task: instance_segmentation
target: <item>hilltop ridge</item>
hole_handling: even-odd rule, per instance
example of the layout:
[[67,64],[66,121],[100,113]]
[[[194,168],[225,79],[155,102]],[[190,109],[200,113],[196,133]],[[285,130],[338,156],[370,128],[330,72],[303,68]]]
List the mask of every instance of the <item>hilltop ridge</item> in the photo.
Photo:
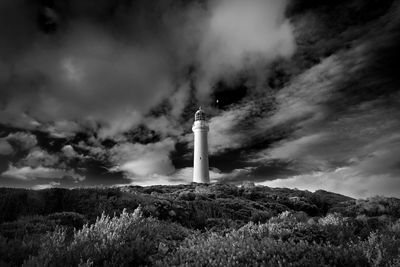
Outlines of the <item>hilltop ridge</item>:
[[397,266],[400,262],[399,252],[400,242],[400,199],[379,197],[357,200],[346,196],[321,190],[313,192],[284,188],[272,188],[249,183],[239,186],[224,184],[194,184],[144,187],[136,186],[67,189],[57,188],[38,190],[0,188],[0,266],[201,266],[288,266],[377,266]]
[[168,186],[160,185],[144,187],[136,186],[66,189],[57,188],[38,190],[0,188],[0,222],[12,221],[24,216],[37,214],[44,215],[60,212],[76,212],[85,216],[89,221],[93,221],[104,212],[111,215],[120,213],[125,207],[128,211],[132,211],[140,205],[146,215],[161,219],[176,221],[184,225],[193,226],[200,228],[209,226],[208,222],[217,219],[228,219],[242,224],[252,221],[265,221],[271,217],[285,211],[303,212],[309,216],[323,216],[331,212],[335,212],[348,216],[355,216],[365,214],[372,216],[388,215],[396,217],[400,216],[400,200],[393,198],[376,197],[364,200],[356,200],[350,197],[322,190],[313,192],[284,188],[274,188],[249,184],[238,186],[226,184],[199,184],[194,183],[185,185],[174,185]]

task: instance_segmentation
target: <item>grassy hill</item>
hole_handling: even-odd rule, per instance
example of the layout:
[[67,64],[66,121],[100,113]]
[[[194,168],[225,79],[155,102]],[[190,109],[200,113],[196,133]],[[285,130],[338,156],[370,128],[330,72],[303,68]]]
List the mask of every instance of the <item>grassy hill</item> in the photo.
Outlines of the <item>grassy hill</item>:
[[400,200],[395,198],[376,197],[363,200],[356,200],[349,197],[321,190],[312,192],[282,188],[273,188],[248,184],[239,187],[225,184],[191,184],[174,186],[152,186],[148,187],[128,186],[115,188],[49,189],[35,191],[22,189],[0,188],[0,266],[89,266],[126,266],[141,265],[164,266],[314,266],[395,266],[400,263]]

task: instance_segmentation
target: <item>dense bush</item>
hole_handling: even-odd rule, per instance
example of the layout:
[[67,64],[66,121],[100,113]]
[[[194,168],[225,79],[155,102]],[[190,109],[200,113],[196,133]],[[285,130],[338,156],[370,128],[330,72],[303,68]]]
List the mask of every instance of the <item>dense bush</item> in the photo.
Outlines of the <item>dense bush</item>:
[[41,247],[37,256],[31,257],[23,266],[77,266],[84,263],[96,266],[122,266],[143,265],[149,263],[150,257],[162,252],[166,253],[175,242],[183,239],[189,232],[182,227],[175,224],[162,222],[152,218],[144,218],[139,207],[132,213],[128,213],[124,210],[120,215],[112,218],[104,214],[93,224],[85,224],[82,229],[75,232],[72,238],[68,239],[64,228],[58,228],[53,232],[48,234],[43,238]]
[[86,222],[87,221],[84,215],[74,212],[61,212],[59,213],[55,213],[48,216],[48,219],[51,220],[55,221],[56,224],[60,225],[69,226],[75,228],[81,228]]
[[335,246],[328,244],[319,244],[311,242],[301,241],[296,242],[292,240],[285,241],[269,237],[269,231],[271,231],[268,226],[251,227],[245,226],[247,228],[232,231],[231,233],[224,235],[213,233],[209,233],[191,237],[185,240],[176,252],[163,259],[156,262],[157,266],[286,266],[290,264],[290,266],[368,266],[368,260],[364,255],[362,249],[355,246]]
[[[371,233],[367,240],[352,239],[353,235],[350,230],[354,228],[348,228],[346,219],[332,213],[316,222],[312,221],[304,222],[305,218],[299,217],[292,213],[285,212],[276,217],[272,218],[266,224],[258,224],[250,223],[236,230],[232,230],[228,233],[220,233],[211,231],[190,236],[182,242],[178,249],[167,257],[156,262],[156,266],[395,266],[399,263],[400,247],[400,238],[398,230],[398,224],[394,224],[388,228],[386,232]],[[348,232],[348,234],[340,236],[340,232]],[[317,235],[325,235],[321,240]]]
[[[13,221],[22,216],[33,215],[47,215],[55,213],[72,212],[84,215],[86,219],[92,222],[104,212],[108,215],[119,213],[125,208],[129,211],[133,211],[138,205],[142,205],[145,214],[161,219],[171,219],[189,227],[203,228],[207,227],[206,221],[200,222],[200,218],[228,218],[234,220],[240,220],[246,223],[250,221],[263,222],[268,218],[284,211],[292,210],[305,212],[310,216],[319,216],[324,215],[323,211],[340,205],[344,201],[351,199],[347,197],[327,192],[314,193],[297,190],[293,190],[282,188],[277,189],[260,186],[252,186],[238,187],[233,185],[221,184],[200,185],[190,184],[177,186],[157,186],[147,187],[129,186],[121,188],[99,188],[66,190],[68,189],[49,189],[38,191],[19,189],[0,189],[0,222]],[[344,211],[362,214],[360,209],[345,206]],[[177,216],[170,216],[171,209],[175,212]],[[300,200],[293,201],[296,197]]]
[[[0,210],[9,214],[0,214],[3,221],[0,225],[0,266],[89,266],[139,266],[143,265],[180,266],[322,266],[400,266],[400,221],[397,209],[398,200],[379,197],[362,200],[354,200],[347,197],[323,191],[311,192],[251,185],[242,187],[218,184],[168,186],[107,188],[66,190],[62,189],[38,191],[3,189],[5,198],[0,194]],[[12,199],[15,203],[5,203]],[[52,205],[42,205],[48,202]]]

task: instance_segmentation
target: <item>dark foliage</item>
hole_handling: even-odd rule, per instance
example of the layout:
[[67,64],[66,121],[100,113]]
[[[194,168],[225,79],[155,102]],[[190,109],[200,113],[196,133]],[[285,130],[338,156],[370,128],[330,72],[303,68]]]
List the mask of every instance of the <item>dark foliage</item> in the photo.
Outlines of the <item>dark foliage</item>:
[[1,216],[0,233],[0,266],[64,266],[118,266],[147,265],[244,266],[264,266],[267,261],[270,266],[285,266],[289,263],[299,266],[395,266],[399,263],[400,229],[400,199],[377,197],[361,200],[355,200],[345,196],[324,191],[313,192],[249,185],[239,187],[225,184],[192,184],[188,185],[166,186],[77,189],[48,189],[39,191],[15,189],[0,189],[0,212]]

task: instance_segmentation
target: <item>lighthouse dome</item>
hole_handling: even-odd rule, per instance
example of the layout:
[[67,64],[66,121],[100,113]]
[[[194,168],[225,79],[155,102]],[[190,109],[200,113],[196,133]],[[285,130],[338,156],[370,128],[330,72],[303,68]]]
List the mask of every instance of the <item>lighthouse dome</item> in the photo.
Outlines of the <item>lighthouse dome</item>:
[[203,120],[204,122],[205,118],[205,114],[201,107],[199,109],[195,114],[195,121]]

